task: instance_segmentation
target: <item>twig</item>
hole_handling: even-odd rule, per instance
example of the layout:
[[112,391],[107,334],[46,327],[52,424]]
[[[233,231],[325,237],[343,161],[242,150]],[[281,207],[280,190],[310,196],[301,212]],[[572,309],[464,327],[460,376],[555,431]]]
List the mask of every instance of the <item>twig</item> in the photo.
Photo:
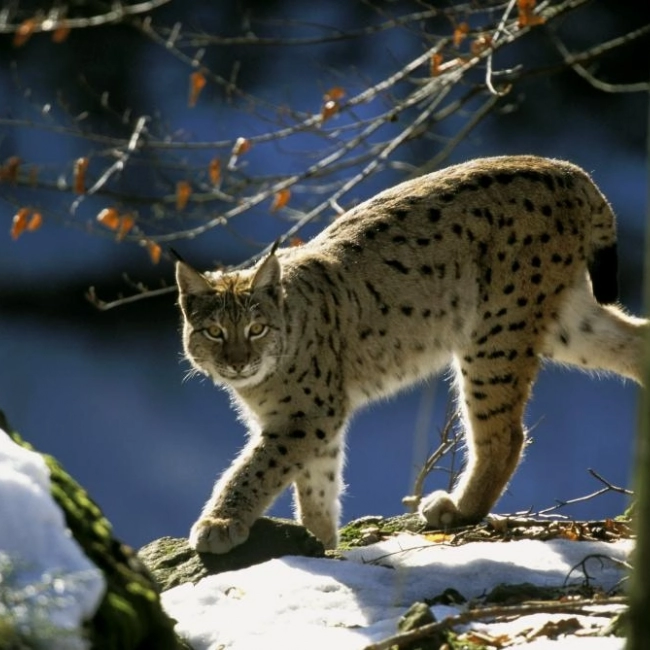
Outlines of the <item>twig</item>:
[[[529,603],[511,606],[497,606],[473,609],[453,616],[446,617],[442,621],[428,624],[407,632],[400,633],[379,642],[367,645],[363,650],[391,650],[395,648],[405,648],[411,643],[428,637],[438,632],[450,629],[455,626],[483,620],[506,617],[511,618],[540,613],[578,613],[586,615],[594,615],[590,608],[606,605],[627,605],[627,597],[614,597],[587,599],[577,601]],[[602,617],[603,612],[599,610],[597,614]]]
[[[620,93],[647,92],[650,88],[650,82],[641,82],[625,84],[611,84],[598,79],[594,76],[579,62],[577,57],[571,54],[562,41],[555,34],[553,40],[556,47],[562,56],[565,63],[571,67],[577,74],[599,91],[611,93]],[[650,28],[650,25],[639,29],[635,33],[644,34]],[[616,40],[624,39],[621,43],[627,42],[631,39],[629,34]],[[602,54],[605,50],[600,46],[599,51]]]
[[[116,23],[133,16],[150,12],[159,7],[169,3],[172,0],[147,0],[146,2],[130,5],[119,2],[111,2],[111,10],[103,14],[99,14],[85,18],[66,18],[55,15],[35,21],[30,27],[31,33],[50,32],[61,29],[82,29]],[[10,23],[5,20],[0,22],[0,33],[9,34],[18,32],[23,27],[23,22],[17,23]]]
[[86,298],[90,303],[101,311],[107,311],[116,307],[134,303],[144,299],[171,294],[177,292],[177,288],[174,284],[170,286],[152,290],[150,289],[125,297],[121,297],[112,301],[103,301],[97,297],[95,288],[90,286],[86,294]]
[[403,497],[402,502],[409,512],[415,512],[421,500],[424,489],[424,483],[427,477],[435,467],[439,460],[458,445],[462,436],[461,432],[454,430],[459,418],[458,412],[451,412],[446,419],[445,425],[440,432],[440,443],[435,451],[431,453],[418,473],[415,480],[411,495]]
[[557,504],[537,512],[536,516],[544,516],[557,510],[567,506],[572,505],[590,500],[603,494],[609,492],[615,492],[629,496],[633,495],[633,492],[624,488],[612,484],[606,480],[593,469],[588,469],[589,473],[606,486],[601,489],[584,496],[564,501],[562,500],[557,500]]
[[485,82],[486,86],[492,95],[501,96],[507,94],[509,87],[501,91],[497,91],[492,82],[493,71],[492,70],[493,58],[492,45],[496,43],[504,29],[507,20],[515,5],[516,0],[510,0],[494,33],[492,36],[490,46],[490,51],[486,60],[486,67]]
[[571,567],[567,575],[563,584],[564,587],[568,586],[572,573],[578,569],[582,571],[585,586],[589,587],[593,577],[588,574],[587,569],[587,562],[594,559],[599,560],[602,568],[604,562],[602,561],[606,560],[628,571],[633,567],[627,562],[622,561],[605,554],[599,554],[593,553],[585,556],[582,560]]

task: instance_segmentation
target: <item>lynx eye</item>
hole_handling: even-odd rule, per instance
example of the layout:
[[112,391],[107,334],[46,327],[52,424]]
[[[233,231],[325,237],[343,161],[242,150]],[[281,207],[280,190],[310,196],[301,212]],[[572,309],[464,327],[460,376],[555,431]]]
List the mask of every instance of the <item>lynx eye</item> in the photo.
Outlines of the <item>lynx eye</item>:
[[249,338],[258,338],[262,336],[266,333],[268,329],[267,325],[263,324],[259,322],[254,322],[249,325],[247,334]]
[[216,325],[213,325],[203,329],[202,332],[206,338],[211,340],[220,342],[224,340],[225,336],[224,331],[221,327]]

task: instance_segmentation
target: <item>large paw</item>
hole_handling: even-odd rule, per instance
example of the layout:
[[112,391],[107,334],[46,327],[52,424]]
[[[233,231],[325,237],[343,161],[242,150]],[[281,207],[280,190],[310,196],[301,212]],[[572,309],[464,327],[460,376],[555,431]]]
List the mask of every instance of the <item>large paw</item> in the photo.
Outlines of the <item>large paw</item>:
[[462,518],[457,505],[453,497],[445,491],[441,490],[432,493],[423,498],[419,506],[419,513],[429,527],[436,528],[450,528],[462,524]]
[[249,527],[239,520],[230,518],[216,518],[204,517],[196,521],[191,529],[189,537],[189,545],[197,551],[218,554],[223,554],[246,541],[249,535]]

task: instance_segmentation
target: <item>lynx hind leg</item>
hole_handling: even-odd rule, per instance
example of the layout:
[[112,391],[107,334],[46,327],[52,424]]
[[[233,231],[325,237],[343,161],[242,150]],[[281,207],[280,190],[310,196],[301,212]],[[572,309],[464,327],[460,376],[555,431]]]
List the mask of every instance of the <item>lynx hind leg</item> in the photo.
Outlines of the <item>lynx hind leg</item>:
[[521,456],[524,443],[523,414],[539,364],[536,353],[528,346],[521,350],[515,349],[495,351],[486,354],[485,350],[475,349],[464,353],[456,362],[459,403],[463,414],[467,448],[466,466],[453,492],[437,491],[424,498],[420,505],[420,513],[430,527],[441,528],[477,522],[488,514],[501,495],[516,468]]
[[542,351],[543,355],[553,361],[578,366],[588,370],[612,372],[642,384],[645,341],[650,331],[650,321],[628,315],[620,308],[615,305],[603,305],[597,304],[586,277],[567,292],[556,322],[550,329]]
[[309,531],[322,541],[326,549],[335,549],[338,543],[338,532],[340,512],[340,497],[343,491],[342,471],[343,467],[343,450],[337,445],[332,445],[317,458],[307,464],[294,483],[296,517]]

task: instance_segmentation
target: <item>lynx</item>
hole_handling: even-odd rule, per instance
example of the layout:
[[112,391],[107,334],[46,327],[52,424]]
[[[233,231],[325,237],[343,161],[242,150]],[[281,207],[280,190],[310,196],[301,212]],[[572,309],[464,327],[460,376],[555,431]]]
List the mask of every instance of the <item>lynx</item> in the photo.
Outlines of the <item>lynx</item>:
[[177,273],[185,355],[194,368],[228,390],[250,430],[249,441],[229,469],[221,476],[190,533],[190,545],[197,550],[223,554],[247,539],[251,525],[289,484],[294,483],[297,518],[330,549],[337,544],[346,422],[358,408],[428,378],[449,364],[453,367],[466,436],[467,458],[464,470],[453,492],[437,491],[425,497],[418,508],[422,519],[432,527],[449,527],[481,520],[495,504],[516,468],[525,440],[523,413],[542,359],[614,373],[642,384],[642,362],[650,321],[630,316],[613,303],[617,300],[615,217],[607,201],[585,171],[567,162],[528,156],[508,156],[474,160],[399,184],[346,212],[311,241],[299,247],[274,251],[254,266],[244,270],[200,273],[179,259]]

